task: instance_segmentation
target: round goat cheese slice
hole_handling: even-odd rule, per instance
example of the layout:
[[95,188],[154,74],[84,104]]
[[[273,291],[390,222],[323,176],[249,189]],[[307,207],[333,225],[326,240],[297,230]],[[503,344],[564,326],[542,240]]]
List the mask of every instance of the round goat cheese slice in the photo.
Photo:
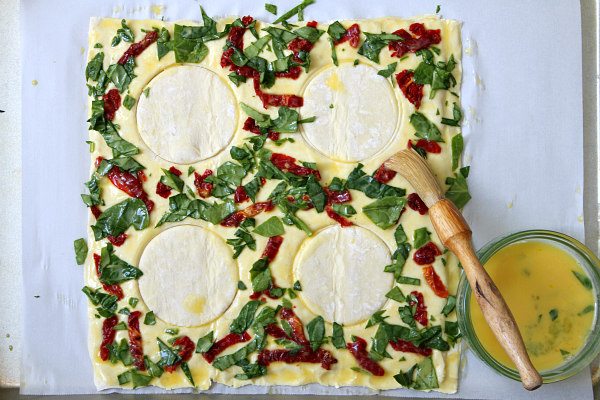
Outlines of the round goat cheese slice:
[[137,122],[140,135],[150,150],[163,159],[177,164],[189,164],[214,156],[226,147],[234,135],[237,119],[237,103],[234,95],[226,83],[216,73],[201,67],[184,65],[169,68],[157,75],[148,85],[149,91],[139,97],[137,111]]
[[355,66],[346,63],[339,66],[326,69],[317,74],[308,84],[304,93],[304,105],[301,110],[302,118],[316,116],[316,121],[302,125],[303,135],[310,144],[326,156],[337,161],[354,162],[369,159],[387,146],[395,135],[399,114],[397,102],[389,82],[372,67],[363,64]]
[[149,242],[142,254],[139,265],[144,274],[138,280],[141,296],[146,305],[161,319],[176,326],[196,326],[208,323],[223,314],[232,302],[237,290],[239,275],[238,268],[230,250],[223,239],[205,228],[189,225],[181,225],[163,231]]
[[331,322],[349,325],[358,323],[367,319],[384,305],[386,300],[385,294],[391,289],[393,282],[392,274],[384,272],[383,267],[390,263],[390,250],[381,239],[369,230],[358,226],[343,228],[338,225],[334,225],[322,230],[312,237],[304,241],[295,259],[294,266],[294,276],[302,284],[302,291],[298,292],[305,304],[316,314]]

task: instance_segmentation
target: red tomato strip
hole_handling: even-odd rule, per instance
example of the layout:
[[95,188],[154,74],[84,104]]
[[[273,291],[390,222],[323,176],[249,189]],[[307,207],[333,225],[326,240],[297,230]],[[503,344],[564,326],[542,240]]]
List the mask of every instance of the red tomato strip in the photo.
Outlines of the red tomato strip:
[[399,339],[396,341],[390,341],[391,346],[394,350],[404,352],[408,352],[418,354],[425,356],[429,356],[432,354],[432,350],[428,348],[423,348],[415,346],[413,343]]
[[210,197],[213,188],[213,184],[209,182],[205,182],[206,178],[212,175],[213,171],[207,168],[202,175],[201,175],[194,171],[194,184],[200,197],[202,198],[206,198]]
[[412,300],[408,303],[411,307],[416,305],[416,310],[414,316],[414,320],[418,322],[423,326],[427,326],[428,322],[428,317],[427,308],[424,302],[424,298],[421,292],[414,291],[409,294],[414,296],[417,301]]
[[413,256],[413,260],[419,265],[427,265],[431,264],[435,261],[435,257],[443,254],[433,242],[429,242],[423,246],[416,251]]
[[[244,123],[243,128],[245,130],[253,133],[258,135],[262,135],[261,129],[257,124],[256,126],[256,122],[253,118],[249,117],[248,117]],[[280,136],[279,132],[274,132],[269,130],[267,133],[267,137],[272,140],[274,141],[279,140]]]
[[103,321],[102,330],[102,341],[100,347],[100,357],[103,361],[107,361],[110,356],[110,351],[107,345],[112,344],[114,340],[116,335],[116,331],[114,329],[118,322],[118,318],[115,314],[112,317],[108,318]]
[[187,336],[183,336],[176,339],[173,343],[174,346],[178,348],[178,354],[182,359],[172,365],[168,365],[164,366],[164,371],[171,373],[175,371],[179,365],[183,362],[187,362],[192,356],[195,349],[195,345],[193,341]]
[[396,171],[389,169],[384,165],[386,164],[382,164],[377,170],[373,176],[375,180],[381,183],[386,184],[393,179],[396,175]]
[[145,36],[140,42],[134,43],[129,47],[118,61],[118,63],[122,65],[126,64],[128,60],[132,57],[136,57],[139,55],[148,47],[153,43],[157,41],[158,37],[158,32],[153,30],[147,32]]
[[116,111],[118,110],[121,104],[121,98],[118,89],[112,89],[105,93],[102,97],[104,104],[104,114],[106,119],[111,121],[114,119]]
[[414,105],[416,109],[419,109],[422,100],[423,94],[423,85],[417,83],[413,81],[414,73],[408,70],[404,70],[396,75],[396,80],[402,92],[408,101]]
[[278,153],[272,153],[270,160],[274,166],[283,172],[288,172],[298,176],[303,176],[314,175],[317,180],[320,180],[321,177],[319,171],[314,169],[298,165],[295,158],[284,154]]
[[369,358],[367,350],[367,342],[363,338],[355,336],[355,341],[350,343],[346,343],[346,347],[355,358],[357,361],[360,367],[369,372],[375,376],[383,376],[385,373],[384,369],[376,362]]
[[271,211],[274,207],[273,203],[269,200],[264,202],[258,202],[251,205],[242,210],[237,211],[231,214],[224,219],[220,224],[221,226],[230,227],[238,227],[246,218],[250,218],[255,216],[259,214],[264,211]]
[[337,361],[332,354],[332,353],[324,349],[320,349],[313,351],[309,348],[304,348],[295,352],[288,350],[281,349],[269,350],[267,349],[263,350],[258,354],[257,363],[264,366],[267,366],[274,362],[282,362],[290,364],[294,364],[302,362],[307,363],[320,363],[322,368],[326,370],[330,370],[332,365],[338,362]]
[[240,203],[248,201],[250,199],[244,187],[242,186],[238,186],[235,191],[234,196],[234,202],[236,203]]
[[154,202],[148,198],[148,194],[144,191],[142,183],[138,176],[134,175],[127,171],[122,171],[119,167],[115,166],[107,173],[107,176],[114,186],[127,194],[131,197],[140,199],[144,202],[149,213],[151,212],[154,206]]
[[437,142],[433,141],[429,141],[425,139],[420,139],[414,144],[409,139],[407,148],[413,148],[413,147],[422,149],[426,152],[428,153],[437,154],[441,153],[441,147]]
[[265,327],[265,333],[277,339],[291,339],[285,332],[284,330],[277,325],[273,323],[266,326]]
[[171,195],[172,191],[172,189],[168,186],[159,181],[157,184],[156,189],[156,194],[166,199],[167,198]]
[[357,48],[360,42],[360,38],[361,30],[359,25],[355,23],[348,28],[343,36],[337,41],[333,44],[337,45],[348,41],[351,47]]
[[265,249],[262,254],[261,258],[267,258],[270,264],[274,259],[278,253],[280,247],[282,243],[284,238],[281,236],[274,236],[269,238]]
[[138,370],[143,371],[146,369],[144,360],[143,349],[143,345],[141,333],[139,326],[139,319],[141,315],[141,311],[134,311],[129,314],[128,319],[129,346],[131,355],[133,359],[133,363]]
[[428,212],[428,208],[426,205],[417,193],[412,193],[407,196],[407,204],[412,210],[417,211],[420,215],[424,215]]
[[414,23],[409,26],[410,33],[404,29],[400,29],[394,32],[395,35],[399,36],[404,40],[393,41],[389,43],[388,47],[392,52],[391,56],[400,58],[405,54],[411,52],[416,52],[419,50],[427,48],[433,44],[437,44],[441,42],[441,37],[440,30],[429,30],[425,28],[424,24],[420,23]]
[[210,349],[206,352],[202,354],[203,358],[209,363],[212,363],[217,356],[225,350],[230,347],[236,344],[249,341],[251,337],[246,331],[241,334],[230,333],[221,339],[215,342]]
[[292,330],[291,339],[298,344],[304,346],[309,346],[310,344],[305,335],[302,321],[299,319],[292,309],[286,308],[282,308],[280,313],[283,320],[287,321],[290,326]]
[[447,289],[441,279],[436,272],[432,265],[423,268],[423,274],[426,281],[431,288],[437,296],[443,298],[447,298],[449,294]]

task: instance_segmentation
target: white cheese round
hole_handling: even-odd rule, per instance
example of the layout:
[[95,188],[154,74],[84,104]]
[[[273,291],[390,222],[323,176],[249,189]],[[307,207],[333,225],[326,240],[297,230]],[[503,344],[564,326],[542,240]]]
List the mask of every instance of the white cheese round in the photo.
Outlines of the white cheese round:
[[377,70],[372,67],[361,64],[356,66],[346,63],[336,67],[331,67],[317,74],[308,84],[304,93],[304,105],[301,110],[302,118],[316,116],[316,121],[302,125],[303,135],[310,144],[323,154],[337,161],[355,162],[369,159],[388,145],[395,134],[399,115],[397,102],[388,80],[377,74]]
[[224,313],[231,303],[236,293],[239,274],[236,262],[233,260],[231,251],[222,238],[204,228],[190,225],[181,225],[163,231],[149,242],[143,252],[138,266],[143,272],[143,276],[138,280],[141,296],[146,305],[161,319],[176,326],[197,326],[210,322]]
[[160,157],[173,163],[188,164],[212,157],[225,148],[233,137],[237,120],[237,104],[234,94],[224,81],[216,73],[201,67],[184,65],[168,68],[150,81],[148,95],[142,94],[138,102],[137,111],[137,121],[140,135],[149,148]]
[[306,305],[316,314],[331,322],[349,325],[358,323],[367,319],[375,312],[382,308],[386,300],[385,294],[391,289],[393,282],[392,274],[384,272],[384,266],[390,263],[390,251],[384,242],[372,232],[359,226],[344,228],[334,225],[322,230],[312,237],[304,241],[295,259],[294,266],[294,277],[301,282],[302,288],[298,293]]

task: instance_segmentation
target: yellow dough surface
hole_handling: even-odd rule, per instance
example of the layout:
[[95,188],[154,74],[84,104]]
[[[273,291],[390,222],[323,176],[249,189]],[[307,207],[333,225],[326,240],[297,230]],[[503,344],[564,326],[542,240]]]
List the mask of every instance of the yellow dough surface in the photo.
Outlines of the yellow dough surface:
[[[125,295],[116,308],[141,311],[140,329],[145,357],[157,364],[161,358],[156,338],[169,345],[169,340],[186,335],[194,342],[213,331],[214,341],[225,337],[252,293],[251,268],[264,251],[269,238],[255,233],[256,249],[245,248],[236,260],[226,240],[235,238],[236,229],[189,217],[181,221],[157,224],[169,209],[169,200],[156,194],[157,185],[170,167],[176,167],[185,186],[195,192],[194,172],[214,171],[231,159],[230,148],[250,146],[249,138],[258,136],[242,128],[248,116],[241,107],[241,103],[276,120],[279,107],[264,108],[250,78],[236,86],[228,77],[232,71],[219,65],[227,37],[205,42],[208,51],[201,63],[177,63],[172,50],[159,59],[155,42],[135,58],[135,76],[124,94],[136,100],[131,109],[121,106],[114,115],[121,137],[140,149],[134,160],[145,166],[143,188],[154,205],[146,230],[126,229],[127,240],[113,251],[116,256],[141,270],[143,276],[120,284]],[[344,229],[324,212],[313,209],[297,211],[312,235],[284,223],[283,243],[269,267],[275,285],[286,290],[283,298],[274,299],[264,296],[261,307],[281,307],[284,299],[301,321],[308,336],[308,323],[321,315],[325,321],[325,340],[321,348],[330,352],[338,361],[327,370],[317,363],[270,363],[264,376],[240,380],[241,367],[236,365],[220,371],[195,352],[187,363],[197,390],[208,390],[215,381],[232,387],[318,384],[335,387],[358,386],[381,390],[402,388],[393,376],[429,359],[440,386],[432,390],[453,394],[457,389],[460,352],[456,343],[446,351],[434,350],[429,358],[387,346],[389,356],[377,361],[386,374],[377,377],[360,368],[350,351],[332,344],[333,321],[343,326],[346,343],[354,336],[365,338],[369,350],[378,325],[366,327],[371,316],[381,310],[387,324],[405,325],[397,309],[406,305],[385,296],[392,288],[398,288],[405,297],[415,290],[424,295],[430,327],[456,321],[456,313],[442,314],[448,299],[437,296],[424,279],[423,267],[413,262],[414,248],[410,251],[400,275],[419,280],[417,285],[394,282],[394,274],[384,271],[397,247],[396,225],[382,230],[362,210],[375,201],[360,190],[350,189],[355,214],[348,217],[354,226]],[[409,118],[418,111],[436,124],[441,136],[441,152],[428,154],[426,158],[441,186],[447,190],[446,178],[453,177],[451,141],[460,131],[460,127],[441,124],[441,118],[453,116],[453,104],[460,106],[461,64],[460,22],[429,16],[406,19],[393,17],[341,22],[346,29],[357,22],[363,33],[395,32],[417,22],[441,31],[441,42],[434,46],[436,61],[454,58],[456,86],[449,90],[438,90],[432,95],[430,85],[425,85],[419,110],[405,98],[394,76],[404,70],[415,70],[423,58],[413,52],[394,58],[386,46],[381,50],[379,64],[367,59],[347,42],[335,45],[339,66],[333,64],[327,24],[317,24],[324,31],[310,52],[310,68],[295,79],[278,78],[264,92],[304,96],[304,106],[297,109],[301,118],[317,117],[313,122],[301,123],[296,133],[280,133],[281,142],[267,141],[264,148],[318,166],[321,186],[327,187],[335,176],[345,180],[359,163],[369,176],[394,153],[419,140]],[[460,271],[456,258],[445,250],[426,215],[405,206],[399,221],[411,246],[416,232],[428,231],[432,242],[444,253],[431,264],[451,295],[455,295]],[[119,376],[133,367],[100,359],[103,318],[97,316],[96,306],[89,304],[89,349],[97,389],[132,388],[132,383],[119,384]],[[110,46],[122,20],[93,18],[90,23],[88,61],[103,51],[105,70],[119,59],[132,43],[123,42]],[[102,290],[91,254],[100,254],[108,240],[96,240],[91,227],[88,231],[89,252],[85,264],[85,286]],[[148,31],[166,29],[173,38],[175,23],[156,20],[127,20],[137,43]],[[153,378],[149,385],[170,389],[192,386],[181,367]],[[98,181],[105,204],[99,207],[102,211],[130,197],[104,177]],[[97,157],[112,158],[111,149],[98,131],[89,130],[89,139],[93,144],[90,172],[96,171]],[[256,195],[256,202],[267,201],[279,181],[268,178]],[[256,228],[274,216],[284,218],[284,213],[277,207],[255,216]],[[414,189],[398,174],[387,184],[413,194]],[[271,43],[259,54],[270,62],[276,58]],[[389,79],[377,73],[392,63],[398,64]],[[219,356],[229,355],[249,344],[245,341],[226,349]],[[219,33],[236,18],[226,18],[215,21]],[[261,38],[270,25],[257,20],[255,27]],[[257,40],[248,29],[243,36],[245,48]],[[115,343],[129,338],[127,329],[116,331]],[[266,349],[284,348],[271,337],[267,337]],[[144,317],[152,311],[156,317],[155,325],[144,324]],[[127,324],[127,315],[116,312],[119,321]],[[235,205],[239,211],[251,205],[252,201]],[[248,362],[256,363],[257,352],[248,355]],[[203,23],[185,21],[177,24],[199,26]],[[243,185],[252,179],[256,171],[245,176]],[[90,213],[88,226],[97,222]],[[223,199],[208,198],[209,204]],[[131,307],[130,298],[140,300]],[[292,289],[297,280],[302,288]]]

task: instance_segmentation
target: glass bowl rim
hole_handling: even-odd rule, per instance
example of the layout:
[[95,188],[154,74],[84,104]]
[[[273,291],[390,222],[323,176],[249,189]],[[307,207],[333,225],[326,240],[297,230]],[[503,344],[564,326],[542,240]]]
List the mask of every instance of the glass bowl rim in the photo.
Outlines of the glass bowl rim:
[[[592,340],[600,335],[600,322],[598,307],[600,303],[600,261],[592,251],[576,239],[559,232],[548,230],[524,230],[497,237],[484,245],[477,253],[479,259],[483,265],[499,250],[515,243],[526,241],[542,241],[561,244],[561,249],[565,250],[575,257],[591,280],[595,303],[594,316],[591,331],[586,342],[581,350],[565,362],[550,370],[540,372],[544,383],[557,382],[569,378],[587,367],[600,352],[600,340]],[[514,380],[521,381],[517,371],[502,364],[493,358],[485,349],[477,337],[471,322],[469,305],[472,292],[464,273],[462,271],[459,283],[457,295],[457,314],[460,329],[474,354],[489,367],[501,374]]]

